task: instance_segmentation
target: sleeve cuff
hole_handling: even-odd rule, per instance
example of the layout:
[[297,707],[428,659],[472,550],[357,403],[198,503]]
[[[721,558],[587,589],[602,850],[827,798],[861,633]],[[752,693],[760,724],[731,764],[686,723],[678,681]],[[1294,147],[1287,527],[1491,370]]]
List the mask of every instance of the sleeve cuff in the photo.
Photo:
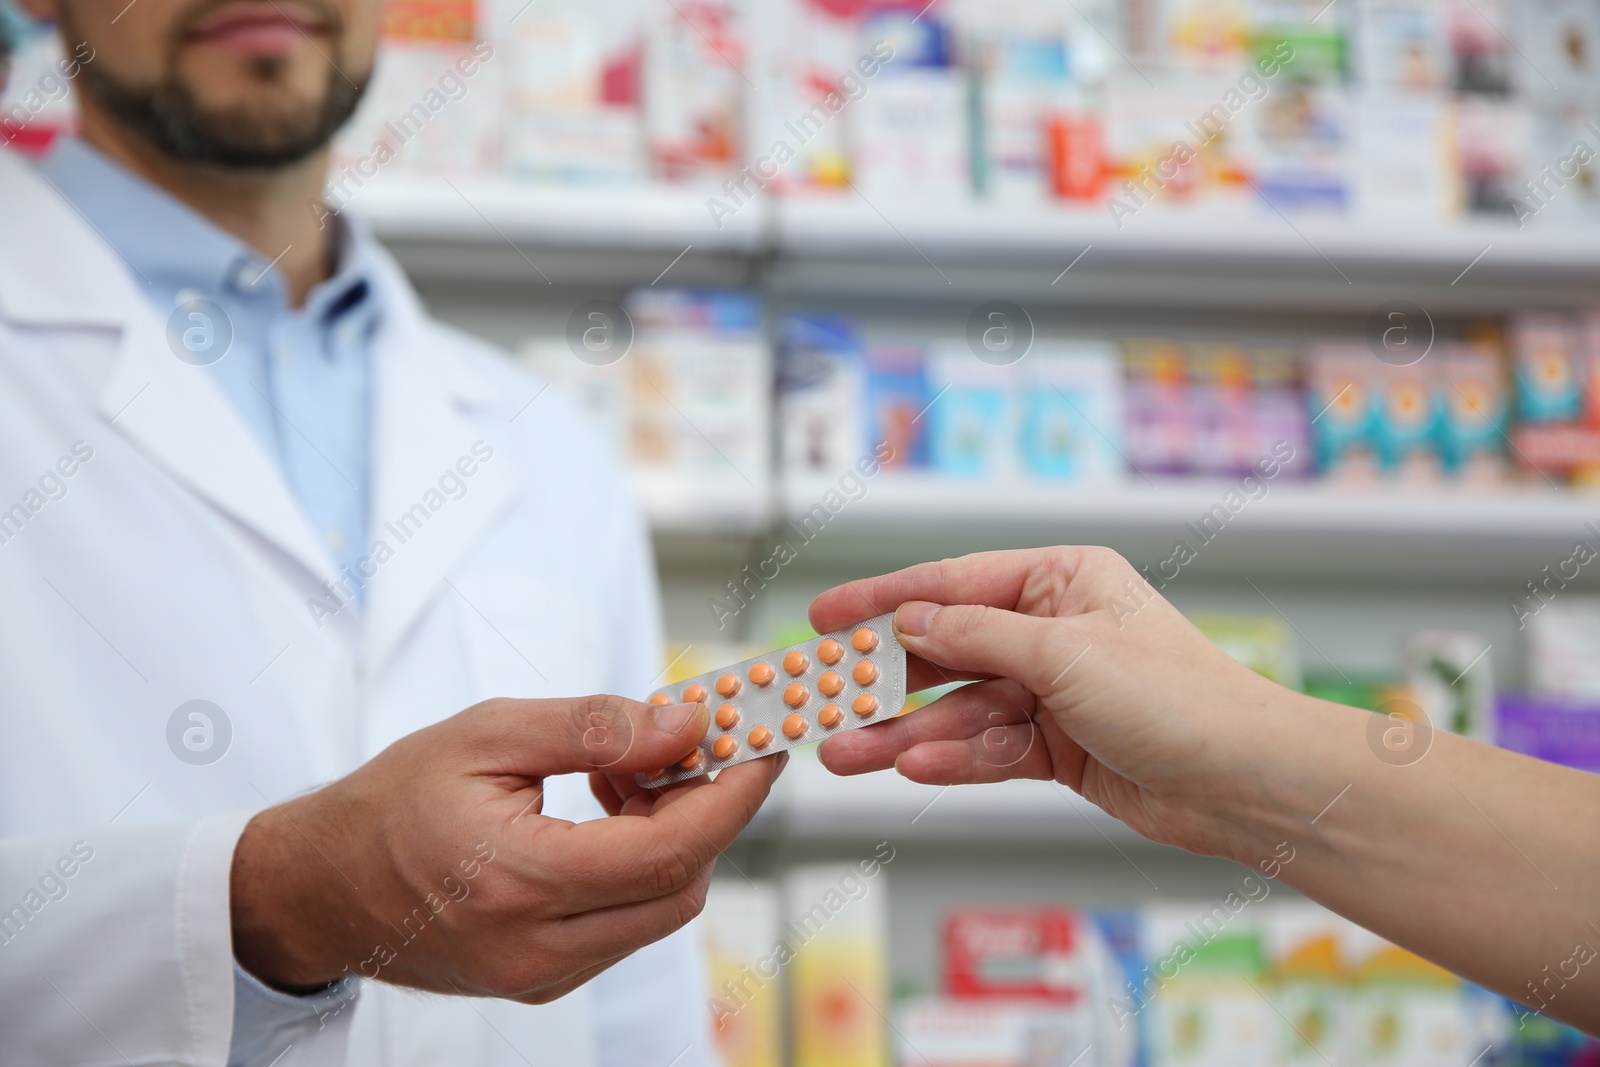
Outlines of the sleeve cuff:
[[[351,976],[309,996],[299,997],[272,990],[238,965],[233,956],[231,921],[231,877],[233,854],[239,838],[255,811],[223,813],[201,821],[191,836],[178,882],[177,913],[185,991],[192,1019],[205,1020],[199,1043],[208,1049],[201,1062],[224,1062],[230,1067],[329,1067],[343,1062],[346,1034],[360,982]],[[292,1046],[296,1046],[293,1055],[283,1055]]]
[[208,817],[198,822],[185,847],[176,881],[174,907],[182,990],[194,1028],[193,1041],[198,1063],[226,1062],[234,1011],[230,970],[233,961],[230,900],[232,857],[239,838],[254,812],[238,811]]
[[350,975],[313,994],[300,996],[273,990],[234,962],[234,1020],[233,1041],[228,1062],[230,1067],[266,1067],[290,1047],[311,1034],[335,1028],[342,1030],[349,1023],[349,1013],[359,993],[359,980]]

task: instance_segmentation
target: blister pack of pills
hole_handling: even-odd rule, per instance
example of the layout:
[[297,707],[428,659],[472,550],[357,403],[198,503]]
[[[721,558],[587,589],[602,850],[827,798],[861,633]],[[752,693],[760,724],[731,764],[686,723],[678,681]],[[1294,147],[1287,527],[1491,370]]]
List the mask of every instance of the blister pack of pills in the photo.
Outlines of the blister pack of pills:
[[906,698],[906,653],[892,632],[893,612],[799,644],[792,645],[658,690],[648,700],[655,704],[706,702],[713,712],[711,729],[696,750],[679,763],[659,771],[635,776],[640,785],[655,788],[824,739],[832,734],[882,721],[901,712]]

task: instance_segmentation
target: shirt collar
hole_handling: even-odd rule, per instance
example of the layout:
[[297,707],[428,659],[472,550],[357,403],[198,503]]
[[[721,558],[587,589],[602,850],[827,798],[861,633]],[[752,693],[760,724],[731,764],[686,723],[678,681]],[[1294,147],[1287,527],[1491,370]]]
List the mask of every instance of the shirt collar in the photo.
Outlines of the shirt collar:
[[[270,263],[235,237],[163,189],[131,173],[77,137],[59,138],[38,165],[39,171],[136,273],[156,308],[164,313],[180,292],[192,289],[207,295],[285,302],[280,278]],[[302,312],[320,317],[359,311],[369,314],[378,311],[380,271],[375,241],[364,227],[335,214],[333,242],[336,273],[311,291]]]

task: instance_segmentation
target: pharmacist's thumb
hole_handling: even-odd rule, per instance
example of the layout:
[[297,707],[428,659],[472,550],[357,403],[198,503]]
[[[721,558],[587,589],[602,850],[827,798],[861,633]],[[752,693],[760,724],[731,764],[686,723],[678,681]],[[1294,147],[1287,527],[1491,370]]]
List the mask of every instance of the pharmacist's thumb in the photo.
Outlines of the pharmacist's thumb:
[[489,701],[465,712],[469,741],[504,773],[539,776],[597,771],[619,774],[653,770],[672,765],[695,749],[710,727],[710,713],[704,703],[648,704],[616,696],[594,695],[581,697],[528,700],[501,699]]
[[952,672],[987,674],[1015,679],[1040,696],[1052,689],[1061,672],[1051,667],[1058,659],[1068,663],[1080,650],[1054,647],[1064,641],[1057,619],[1039,618],[985,605],[942,605],[917,601],[901,604],[895,615],[894,630],[906,650]]

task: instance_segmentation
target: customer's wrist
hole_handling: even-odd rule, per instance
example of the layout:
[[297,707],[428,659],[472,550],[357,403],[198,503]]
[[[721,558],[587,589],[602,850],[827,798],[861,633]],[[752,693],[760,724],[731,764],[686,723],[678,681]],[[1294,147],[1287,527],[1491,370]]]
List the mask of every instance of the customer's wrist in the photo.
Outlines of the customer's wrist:
[[1296,849],[1326,843],[1317,826],[1371,768],[1363,743],[1366,712],[1316,699],[1275,685],[1273,697],[1242,709],[1229,784],[1216,790],[1218,819],[1229,828],[1227,858],[1253,868],[1282,851],[1285,845]]

